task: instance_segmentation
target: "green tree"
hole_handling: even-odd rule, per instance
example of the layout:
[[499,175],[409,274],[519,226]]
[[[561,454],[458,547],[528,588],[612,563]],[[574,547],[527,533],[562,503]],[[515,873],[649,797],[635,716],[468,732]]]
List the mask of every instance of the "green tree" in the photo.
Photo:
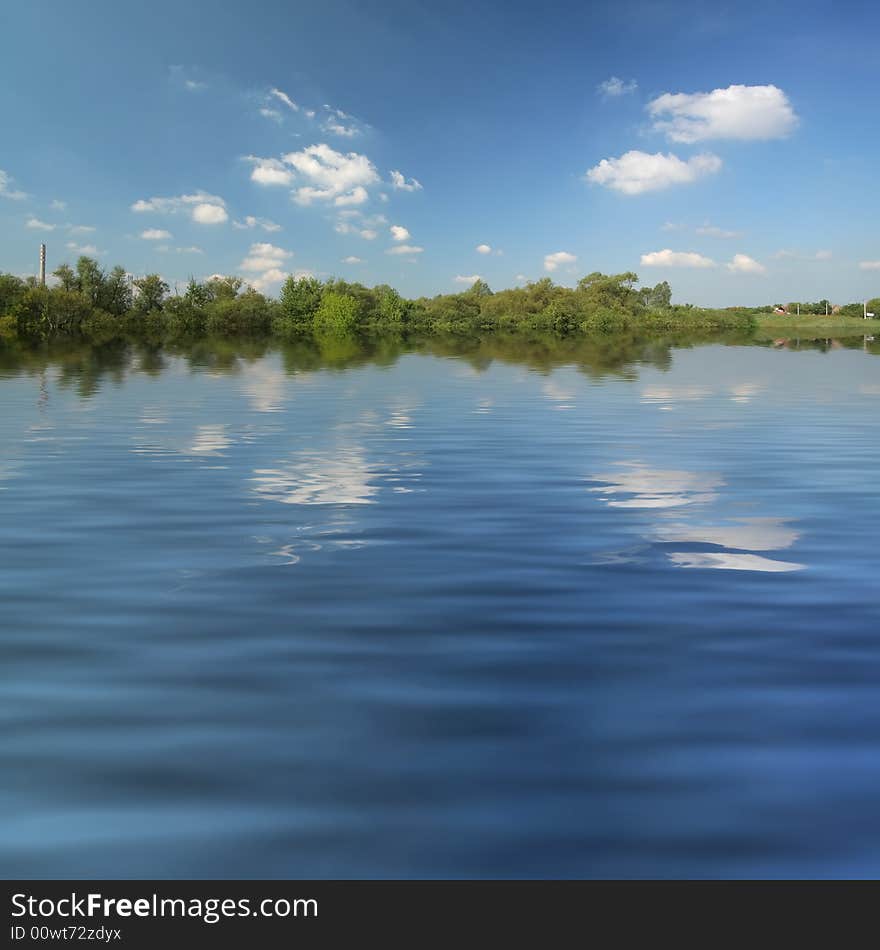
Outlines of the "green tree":
[[102,295],[104,291],[106,278],[96,260],[86,256],[80,256],[77,262],[76,269],[76,287],[87,299],[92,307],[98,307],[101,302]]
[[313,277],[304,276],[300,277],[289,276],[285,281],[281,290],[278,316],[274,324],[275,331],[285,335],[294,335],[311,330],[314,325],[315,316],[320,305],[324,289],[320,281]]
[[168,284],[158,274],[149,274],[131,281],[137,292],[133,307],[141,314],[145,314],[162,309],[164,300],[169,290]]
[[323,296],[319,307],[314,316],[314,327],[317,332],[346,333],[350,332],[356,327],[360,313],[360,308],[356,299],[350,295],[331,292]]
[[53,272],[53,276],[57,279],[61,288],[66,291],[79,290],[79,280],[76,274],[69,264],[63,263]]

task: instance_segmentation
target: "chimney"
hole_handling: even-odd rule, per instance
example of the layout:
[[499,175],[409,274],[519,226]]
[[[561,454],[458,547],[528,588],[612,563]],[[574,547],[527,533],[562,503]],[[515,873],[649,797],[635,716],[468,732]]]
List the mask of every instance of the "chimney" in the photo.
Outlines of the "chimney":
[[46,244],[40,244],[40,261],[39,280],[40,286],[45,286],[46,280]]

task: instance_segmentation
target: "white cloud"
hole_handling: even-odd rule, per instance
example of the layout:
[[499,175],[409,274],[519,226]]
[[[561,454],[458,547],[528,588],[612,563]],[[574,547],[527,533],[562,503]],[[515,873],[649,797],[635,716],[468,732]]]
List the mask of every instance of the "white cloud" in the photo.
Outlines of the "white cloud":
[[26,227],[33,230],[51,231],[55,230],[56,225],[45,222],[33,216],[26,221]]
[[265,272],[278,267],[287,259],[292,256],[292,252],[286,250],[268,243],[257,242],[252,244],[247,255],[240,265],[241,269],[250,272]]
[[686,226],[684,224],[676,222],[667,221],[662,225],[661,230],[666,232],[683,230]]
[[229,217],[225,209],[225,202],[221,197],[211,195],[200,191],[195,193],[176,197],[153,197],[149,199],[141,199],[132,204],[131,210],[137,213],[154,213],[173,214],[185,210],[189,212],[193,221],[203,224],[217,224],[225,222]]
[[475,249],[479,254],[486,255],[490,254],[492,250],[491,246],[484,244],[478,244]]
[[0,196],[12,200],[23,200],[29,196],[22,191],[12,189],[11,184],[12,186],[13,178],[0,168]]
[[766,267],[754,259],[747,255],[738,253],[733,258],[726,266],[731,272],[738,273],[762,274],[766,273]]
[[378,236],[378,231],[371,229],[364,229],[359,232],[361,237],[366,240],[375,240]]
[[73,225],[68,225],[68,229],[71,234],[83,234],[92,233],[97,229],[93,226]]
[[830,260],[833,256],[833,252],[829,249],[821,249],[816,252],[814,256],[816,260]]
[[364,262],[361,258],[352,255],[342,259],[342,262],[348,264],[359,264]]
[[418,190],[422,190],[423,186],[419,181],[414,178],[407,180],[403,174],[397,170],[392,170],[390,173],[392,187],[396,190],[401,190],[409,192],[413,192]]
[[742,237],[742,232],[730,230],[726,230],[719,227],[706,224],[695,229],[695,233],[702,236],[708,236],[723,239],[732,239]]
[[454,282],[471,286],[476,282],[483,279],[481,275],[476,274],[472,275],[458,275],[453,278]]
[[353,152],[343,154],[324,144],[318,144],[283,156],[283,160],[311,184],[297,188],[293,196],[298,203],[307,205],[316,200],[328,200],[340,206],[364,203],[368,197],[366,187],[379,181],[379,176],[373,163],[364,155]]
[[259,227],[268,232],[276,232],[281,230],[282,226],[268,219],[256,217],[257,216],[249,215],[242,221],[233,221],[233,227],[237,229],[251,229]]
[[224,207],[215,204],[207,203],[203,203],[195,206],[192,212],[192,219],[197,223],[209,225],[222,224],[228,220],[228,214]]
[[169,231],[161,229],[147,229],[141,232],[140,237],[145,240],[166,240],[172,238],[173,235]]
[[553,272],[557,270],[560,265],[569,264],[574,264],[577,260],[577,256],[565,251],[561,251],[545,255],[544,260],[544,267],[546,271]]
[[[349,192],[338,196],[334,200],[335,205],[341,207],[364,204],[368,201],[369,197],[367,190],[363,186],[358,185]],[[303,192],[308,192],[309,198],[303,203],[309,203],[313,197],[324,197],[323,193],[316,194],[314,189],[309,188],[299,189]],[[297,200],[299,201],[301,195],[297,194]]]
[[623,193],[633,195],[666,188],[673,185],[691,183],[707,175],[715,173],[722,167],[721,159],[710,153],[702,153],[684,161],[671,153],[666,154],[660,153],[650,154],[636,150],[632,150],[617,158],[604,159],[586,173],[586,180]]
[[66,202],[56,199],[51,201],[49,206],[51,210],[62,211],[66,210],[67,206]]
[[189,91],[200,91],[207,88],[207,83],[200,81],[188,79],[184,81],[185,88]]
[[262,185],[275,185],[288,186],[292,181],[295,175],[282,161],[272,158],[263,158],[249,154],[244,160],[250,162],[254,165],[250,177],[252,181]]
[[300,108],[298,104],[291,99],[285,92],[277,88],[271,88],[269,95],[284,103],[291,111],[298,112]]
[[708,93],[682,94],[664,94],[651,101],[647,108],[654,121],[654,130],[665,134],[670,141],[691,143],[712,139],[762,140],[784,138],[794,130],[799,121],[785,93],[774,85],[754,86],[732,85],[724,89],[716,89]]
[[638,83],[633,79],[625,81],[615,76],[613,76],[599,84],[597,91],[606,98],[617,98],[635,92],[638,87]]
[[859,263],[859,268],[863,270],[880,270],[880,259],[875,261],[863,261]]
[[277,123],[280,124],[283,120],[282,114],[276,109],[265,107],[261,107],[259,110],[260,115]]
[[325,132],[343,137],[352,138],[360,134],[360,129],[353,125],[344,125],[334,118],[327,118],[321,125],[321,129]]
[[411,236],[411,235],[407,228],[399,225],[391,225],[390,230],[393,240],[399,242],[408,240]]
[[423,253],[424,248],[419,246],[403,245],[395,246],[386,250],[386,254],[397,255],[414,255]]
[[710,268],[716,266],[715,262],[709,258],[694,252],[677,252],[667,248],[662,250],[643,254],[641,258],[641,265],[648,267],[661,267]]

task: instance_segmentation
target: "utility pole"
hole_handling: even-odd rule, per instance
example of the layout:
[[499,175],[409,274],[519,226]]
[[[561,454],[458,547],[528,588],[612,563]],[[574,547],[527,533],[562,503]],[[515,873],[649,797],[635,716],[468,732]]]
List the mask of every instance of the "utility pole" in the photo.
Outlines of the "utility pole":
[[45,286],[46,280],[46,246],[44,242],[40,246],[40,259],[39,280],[40,286]]

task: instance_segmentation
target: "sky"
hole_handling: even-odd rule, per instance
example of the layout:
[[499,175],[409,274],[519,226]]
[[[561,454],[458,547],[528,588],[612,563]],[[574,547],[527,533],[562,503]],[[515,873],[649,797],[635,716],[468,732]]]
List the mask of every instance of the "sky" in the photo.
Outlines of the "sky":
[[40,242],[48,245],[49,270],[84,253],[137,274],[160,272],[172,286],[214,274],[233,274],[274,295],[288,273],[392,284],[408,297],[464,290],[478,275],[496,290],[547,277],[569,286],[589,272],[637,272],[643,285],[669,280],[675,301],[722,306],[823,299],[842,303],[880,295],[880,189],[878,185],[880,66],[876,54],[880,5],[861,2],[563,2],[327,1],[317,4],[264,0],[236,3],[154,0],[150,4],[8,0],[0,14],[4,51],[0,64],[0,271],[35,274]]

